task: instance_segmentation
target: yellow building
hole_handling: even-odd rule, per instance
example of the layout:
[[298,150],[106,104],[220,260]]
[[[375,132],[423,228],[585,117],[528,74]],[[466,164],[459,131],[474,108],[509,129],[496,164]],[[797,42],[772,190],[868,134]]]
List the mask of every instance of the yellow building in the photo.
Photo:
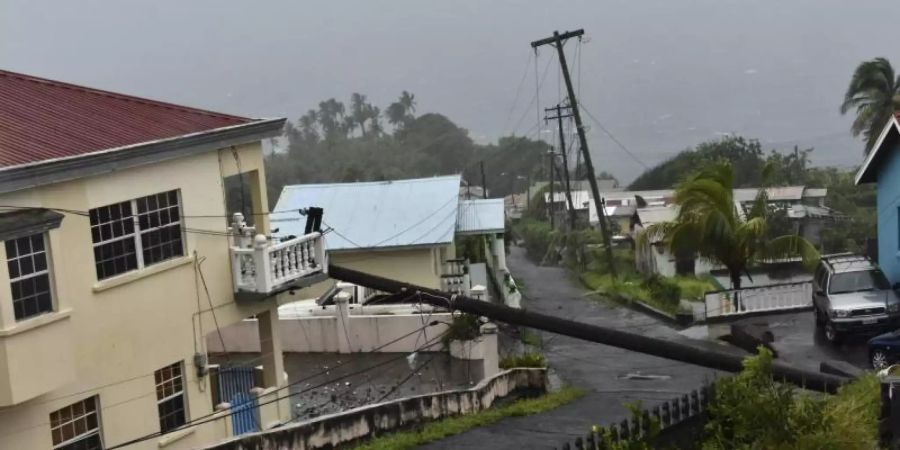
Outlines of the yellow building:
[[[268,428],[291,419],[285,378],[277,326],[276,293],[309,284],[322,274],[325,263],[318,232],[280,243],[268,241],[267,199],[261,140],[280,134],[284,119],[247,119],[0,71],[0,241],[0,261],[0,352],[0,449],[100,449],[148,436],[128,449],[193,448],[251,429]],[[211,372],[206,362],[205,335],[250,316],[257,316],[263,350],[257,362]],[[244,211],[252,211],[256,228],[229,225],[225,183],[234,180],[249,185],[250,198],[244,199]],[[247,383],[238,382],[248,373],[256,376]],[[247,409],[237,414],[238,403]]]

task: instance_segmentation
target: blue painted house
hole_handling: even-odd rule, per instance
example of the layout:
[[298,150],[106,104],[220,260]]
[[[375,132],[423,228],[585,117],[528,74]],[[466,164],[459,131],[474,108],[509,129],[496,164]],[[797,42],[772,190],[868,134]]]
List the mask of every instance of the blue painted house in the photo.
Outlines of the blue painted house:
[[856,184],[868,183],[877,182],[877,204],[878,252],[879,264],[892,283],[900,282],[900,113],[896,113],[885,127],[856,176]]

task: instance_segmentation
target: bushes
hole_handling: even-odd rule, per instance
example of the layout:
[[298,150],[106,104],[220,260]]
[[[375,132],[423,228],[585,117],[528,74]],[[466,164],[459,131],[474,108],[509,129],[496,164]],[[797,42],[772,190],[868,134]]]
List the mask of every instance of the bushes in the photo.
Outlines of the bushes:
[[476,338],[480,335],[480,324],[477,316],[469,314],[461,314],[454,317],[442,339],[445,346],[449,345],[449,341],[458,340],[464,341],[467,340],[472,340]]
[[667,305],[671,305],[671,308],[677,310],[681,297],[681,288],[677,283],[669,279],[656,274],[653,274],[644,278],[642,285],[648,292],[652,299]]
[[532,219],[523,219],[518,225],[517,229],[519,234],[525,242],[525,246],[528,256],[534,260],[539,261],[544,258],[548,250],[552,245],[557,233],[553,231],[548,223]]
[[880,404],[879,383],[874,375],[867,375],[843,387],[833,396],[824,396],[799,391],[793,386],[774,382],[771,375],[772,353],[760,347],[760,355],[745,359],[743,371],[733,377],[721,380],[716,384],[715,395],[711,405],[702,448],[706,450],[733,449],[877,449],[878,427],[878,416]]
[[499,362],[499,367],[504,370],[512,368],[542,368],[547,367],[547,363],[545,357],[539,353],[530,352],[520,355],[511,355],[504,358]]

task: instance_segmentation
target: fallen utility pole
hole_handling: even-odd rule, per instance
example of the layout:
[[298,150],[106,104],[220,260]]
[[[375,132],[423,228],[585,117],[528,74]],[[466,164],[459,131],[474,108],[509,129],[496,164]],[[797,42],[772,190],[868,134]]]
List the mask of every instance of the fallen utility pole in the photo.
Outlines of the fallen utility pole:
[[613,277],[618,277],[612,251],[610,235],[603,204],[597,184],[595,171],[593,166],[577,101],[567,65],[563,47],[564,41],[570,38],[584,35],[584,29],[574,31],[561,34],[555,30],[553,36],[532,42],[530,47],[535,48],[545,45],[553,45],[557,51],[560,65],[567,90],[567,94],[575,122],[589,182],[597,211],[610,272]]
[[563,115],[562,110],[571,108],[558,104],[552,108],[545,108],[545,112],[555,111],[557,115],[553,117],[545,116],[545,122],[556,119],[558,123],[558,127],[560,146],[560,153],[562,157],[564,178],[568,208],[569,229],[574,232],[576,224],[576,214],[572,198],[566,146],[564,133],[563,122],[564,118],[572,117],[571,113]]
[[[486,317],[495,321],[532,328],[668,359],[734,373],[742,370],[744,357],[715,349],[700,348],[688,344],[651,337],[641,334],[588,324],[544,314],[518,309],[381,277],[335,265],[329,265],[328,273],[331,278],[391,293],[420,293],[419,302]],[[850,379],[822,373],[804,370],[778,361],[772,361],[772,374],[777,379],[792,383],[805,389],[833,393]]]

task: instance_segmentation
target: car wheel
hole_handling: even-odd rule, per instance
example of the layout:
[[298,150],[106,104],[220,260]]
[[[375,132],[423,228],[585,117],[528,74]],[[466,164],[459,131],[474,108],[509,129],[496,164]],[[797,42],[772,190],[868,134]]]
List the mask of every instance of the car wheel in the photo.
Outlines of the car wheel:
[[879,370],[883,369],[888,366],[888,361],[887,354],[883,350],[877,349],[871,352],[870,360],[871,364],[874,369]]
[[838,343],[840,340],[840,335],[834,326],[833,322],[827,321],[824,327],[824,333],[827,340],[832,343]]

